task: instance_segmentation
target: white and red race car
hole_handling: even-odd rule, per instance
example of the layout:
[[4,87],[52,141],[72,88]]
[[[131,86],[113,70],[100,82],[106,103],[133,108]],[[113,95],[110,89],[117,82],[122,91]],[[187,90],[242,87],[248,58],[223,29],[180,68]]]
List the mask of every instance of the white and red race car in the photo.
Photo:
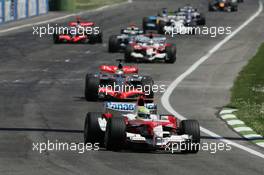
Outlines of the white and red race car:
[[[108,150],[121,150],[129,147],[130,146],[139,146],[143,149],[160,150],[169,151],[165,149],[172,146],[177,146],[178,148],[182,148],[182,145],[186,145],[184,149],[176,149],[185,153],[196,153],[199,151],[200,137],[200,130],[198,121],[194,120],[184,120],[179,122],[177,118],[171,114],[161,115],[157,114],[157,106],[153,103],[147,103],[140,97],[137,103],[105,102],[105,113],[98,113],[88,112],[85,122],[84,133],[84,143],[99,143],[100,147],[104,147]],[[137,107],[144,106],[151,111],[150,115],[145,118],[139,118],[137,112]]]
[[126,62],[139,61],[145,61],[149,62],[160,61],[164,61],[167,63],[174,63],[176,60],[176,47],[174,44],[168,43],[166,41],[166,37],[165,37],[161,35],[157,35],[150,33],[152,34],[148,34],[136,36],[134,40],[129,44],[125,50],[125,60]]

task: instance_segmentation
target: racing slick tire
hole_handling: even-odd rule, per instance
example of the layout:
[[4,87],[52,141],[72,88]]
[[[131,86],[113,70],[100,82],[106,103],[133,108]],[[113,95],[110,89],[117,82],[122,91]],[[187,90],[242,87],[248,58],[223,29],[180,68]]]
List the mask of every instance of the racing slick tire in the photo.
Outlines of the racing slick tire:
[[161,20],[160,20],[158,24],[158,34],[164,34],[165,33],[164,28],[166,26],[166,22]]
[[142,25],[143,31],[145,34],[148,29],[147,25],[148,21],[148,17],[144,17],[142,21]]
[[105,146],[107,150],[111,150],[116,151],[120,150],[124,147],[126,139],[126,125],[123,117],[113,117],[109,119],[107,123],[105,135]]
[[97,112],[88,112],[86,116],[84,127],[84,142],[85,144],[90,143],[92,144],[99,143],[99,146],[102,147],[104,143],[104,137],[105,133],[101,130],[98,120],[98,119],[102,117],[102,114]]
[[149,94],[146,94],[146,98],[154,98],[154,94],[152,86],[153,86],[154,82],[152,78],[153,77],[148,76],[144,76],[141,82],[142,88],[146,91],[144,92]]
[[89,44],[102,43],[103,42],[103,38],[102,40],[103,36],[102,32],[100,29],[98,34],[93,33],[87,36],[89,36],[89,43],[88,41]]
[[129,45],[128,45],[125,50],[124,59],[125,62],[132,62],[132,58],[131,54],[133,51],[133,47]]
[[112,35],[111,37],[110,35],[108,46],[108,51],[112,53],[117,52],[119,49],[120,44],[118,39],[117,36],[118,35]]
[[238,6],[237,5],[233,5],[231,8],[231,11],[234,12],[238,11]]
[[202,15],[201,13],[200,18],[197,22],[197,25],[203,25],[201,26],[206,25],[206,20],[203,14]]
[[211,12],[212,12],[216,10],[212,7],[213,6],[209,4],[208,7],[208,11]]
[[189,142],[185,143],[184,147],[182,151],[184,153],[197,153],[199,151],[200,137],[200,128],[199,124],[197,120],[183,120],[182,122],[181,120],[180,126],[181,134],[185,134],[190,135],[192,136],[192,140]]
[[53,40],[54,44],[56,44],[60,43],[59,39],[59,35],[56,33],[54,33],[53,36]]
[[166,58],[165,61],[167,63],[174,63],[176,60],[176,47],[171,45],[172,46],[168,46],[165,48],[167,56],[167,60]]
[[98,98],[98,90],[100,82],[99,78],[94,77],[92,74],[87,74],[85,80],[85,99],[88,101],[96,101]]

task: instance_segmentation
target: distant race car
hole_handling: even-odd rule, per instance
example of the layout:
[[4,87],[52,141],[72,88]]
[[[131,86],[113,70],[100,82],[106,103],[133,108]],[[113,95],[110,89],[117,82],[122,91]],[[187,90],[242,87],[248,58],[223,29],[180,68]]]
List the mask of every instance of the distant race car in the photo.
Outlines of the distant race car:
[[238,10],[238,0],[209,0],[208,10],[211,11],[224,11],[233,12]]
[[[203,14],[199,12],[198,13],[198,9],[191,7],[193,6],[187,5],[178,9],[178,12],[176,12],[176,16],[178,15],[182,15],[180,14],[185,13],[185,19],[187,24],[189,23],[193,25],[199,25],[197,26],[204,25],[206,24],[206,20],[204,14]],[[186,20],[190,20],[189,22]]]
[[109,40],[108,47],[109,52],[117,52],[121,50],[121,51],[125,50],[126,46],[138,35],[143,34],[143,30],[141,30],[137,27],[135,25],[131,25],[131,26],[121,30],[121,34],[119,35],[114,35],[110,36]]
[[145,33],[150,30],[157,31],[158,31],[159,28],[157,27],[159,27],[157,22],[158,18],[157,16],[147,16],[149,17],[144,17],[142,22],[142,26],[144,33]]
[[164,34],[173,36],[176,35],[182,35],[191,34],[195,34],[195,28],[190,26],[186,26],[184,25],[184,21],[182,20],[170,20],[170,25],[166,26],[163,28],[164,32]]
[[54,43],[88,43],[92,44],[97,43],[102,43],[102,32],[99,27],[97,32],[91,32],[90,29],[86,31],[85,29],[89,27],[92,29],[94,27],[96,27],[94,22],[80,21],[78,18],[77,21],[73,22],[69,22],[68,26],[66,27],[60,27],[64,29],[53,34],[53,39]]
[[164,34],[164,27],[166,26],[170,26],[171,24],[171,20],[177,21],[180,20],[184,22],[182,23],[186,26],[193,26],[204,25],[207,23],[203,14],[198,12],[197,10],[190,6],[186,6],[182,8],[179,8],[178,11],[170,12],[169,12],[167,8],[163,8],[161,12],[159,12],[157,16],[144,17],[143,20],[143,29],[145,32],[149,30],[155,30],[160,34]]
[[123,101],[132,100],[136,100],[140,96],[144,96],[150,99],[154,97],[154,95],[152,87],[154,83],[153,79],[149,76],[144,76],[138,75],[138,68],[134,66],[123,66],[120,59],[120,62],[118,66],[108,65],[100,65],[100,73],[92,74],[87,73],[85,81],[85,98],[87,101],[108,100]]
[[174,63],[176,60],[176,47],[174,44],[168,43],[167,44],[166,37],[160,35],[149,33],[151,34],[146,34],[137,36],[134,41],[127,46],[124,57],[126,62],[131,62],[135,61],[137,62],[141,61],[145,62],[164,61],[167,63]]
[[185,153],[196,153],[199,151],[200,137],[200,130],[198,121],[194,120],[187,120],[179,121],[176,117],[171,114],[157,114],[157,105],[153,103],[148,103],[141,98],[140,97],[136,103],[109,102],[105,102],[105,109],[103,113],[88,112],[86,117],[84,129],[84,143],[99,143],[99,147],[117,151],[128,148],[149,149],[153,151],[157,150],[170,151],[166,148],[170,147],[170,148],[178,146],[178,151]]

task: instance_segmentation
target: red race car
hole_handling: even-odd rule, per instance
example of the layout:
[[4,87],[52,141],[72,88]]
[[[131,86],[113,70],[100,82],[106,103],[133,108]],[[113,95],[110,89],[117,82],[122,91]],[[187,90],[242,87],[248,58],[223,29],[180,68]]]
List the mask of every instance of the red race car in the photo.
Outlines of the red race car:
[[53,39],[54,43],[88,43],[92,44],[97,43],[102,43],[102,33],[99,27],[96,26],[94,22],[82,21],[80,19],[76,19],[78,20],[74,22],[69,22],[68,26],[66,27],[58,27],[56,32],[53,35]]
[[117,60],[121,62],[117,66],[109,65],[104,65],[100,66],[100,72],[95,74],[87,74],[85,81],[85,97],[87,101],[95,101],[99,99],[104,100],[115,100],[117,101],[136,100],[139,96],[144,95],[148,98],[153,98],[154,94],[152,90],[152,87],[154,83],[150,76],[142,76],[138,75],[138,68],[134,66],[122,66],[121,60]]
[[166,37],[163,36],[150,33],[151,34],[140,35],[135,37],[135,38],[126,48],[124,57],[126,62],[137,61],[145,61],[149,62],[160,61],[164,61],[167,63],[174,63],[176,60],[176,45],[172,44],[166,42]]
[[108,150],[119,150],[127,148],[127,147],[136,145],[143,149],[160,150],[171,151],[172,149],[186,153],[196,153],[199,151],[200,137],[200,129],[198,121],[194,120],[184,120],[179,122],[177,118],[170,114],[157,114],[157,106],[153,103],[147,103],[141,96],[137,103],[107,102],[105,104],[105,109],[104,113],[95,113],[89,112],[86,117],[84,131],[84,143],[99,143],[100,147],[104,147]]

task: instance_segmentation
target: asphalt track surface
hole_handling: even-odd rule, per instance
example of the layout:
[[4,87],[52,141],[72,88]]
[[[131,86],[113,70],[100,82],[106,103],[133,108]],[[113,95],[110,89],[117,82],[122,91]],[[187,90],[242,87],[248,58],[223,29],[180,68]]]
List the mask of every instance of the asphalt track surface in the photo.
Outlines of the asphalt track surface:
[[[149,1],[141,0],[128,4],[84,15],[84,17],[96,22],[104,29],[104,45],[54,45],[50,37],[39,38],[32,35],[32,28],[25,29],[1,36],[0,49],[0,149],[0,174],[6,175],[21,174],[71,174],[162,174],[246,174],[259,175],[264,173],[263,159],[248,153],[235,147],[230,151],[222,151],[212,154],[207,151],[201,151],[197,154],[172,154],[159,152],[155,153],[140,153],[132,151],[117,152],[105,151],[90,151],[83,154],[68,151],[39,153],[32,150],[32,142],[44,142],[48,140],[64,142],[83,142],[83,136],[82,132],[85,116],[88,111],[100,111],[102,107],[101,103],[87,102],[83,99],[84,79],[86,72],[95,72],[100,64],[115,64],[115,58],[123,58],[123,53],[109,54],[107,50],[107,43],[109,35],[119,33],[121,27],[125,27],[132,22],[140,25],[143,16],[154,14],[162,7],[168,7],[175,9],[184,5],[188,2],[205,12],[208,26],[231,26],[235,29],[258,10],[258,0],[247,0],[239,6],[239,13],[207,13],[207,0],[193,0],[183,1],[177,0]],[[253,145],[244,140],[230,129],[218,118],[216,114],[220,107],[228,103],[229,97],[229,90],[235,77],[241,68],[254,53],[264,37],[263,12],[259,17],[227,43],[180,85],[174,91],[170,98],[171,105],[180,113],[189,118],[198,119],[202,126],[226,138],[263,153],[263,149]],[[176,64],[139,64],[141,73],[153,76],[156,83],[168,85],[225,36],[220,36],[213,38],[206,36],[180,36],[171,40],[177,44],[178,58]],[[219,141],[202,133],[202,142],[214,143]],[[168,113],[164,109],[160,104],[160,113]],[[160,99],[162,94],[157,94],[157,103]]]

